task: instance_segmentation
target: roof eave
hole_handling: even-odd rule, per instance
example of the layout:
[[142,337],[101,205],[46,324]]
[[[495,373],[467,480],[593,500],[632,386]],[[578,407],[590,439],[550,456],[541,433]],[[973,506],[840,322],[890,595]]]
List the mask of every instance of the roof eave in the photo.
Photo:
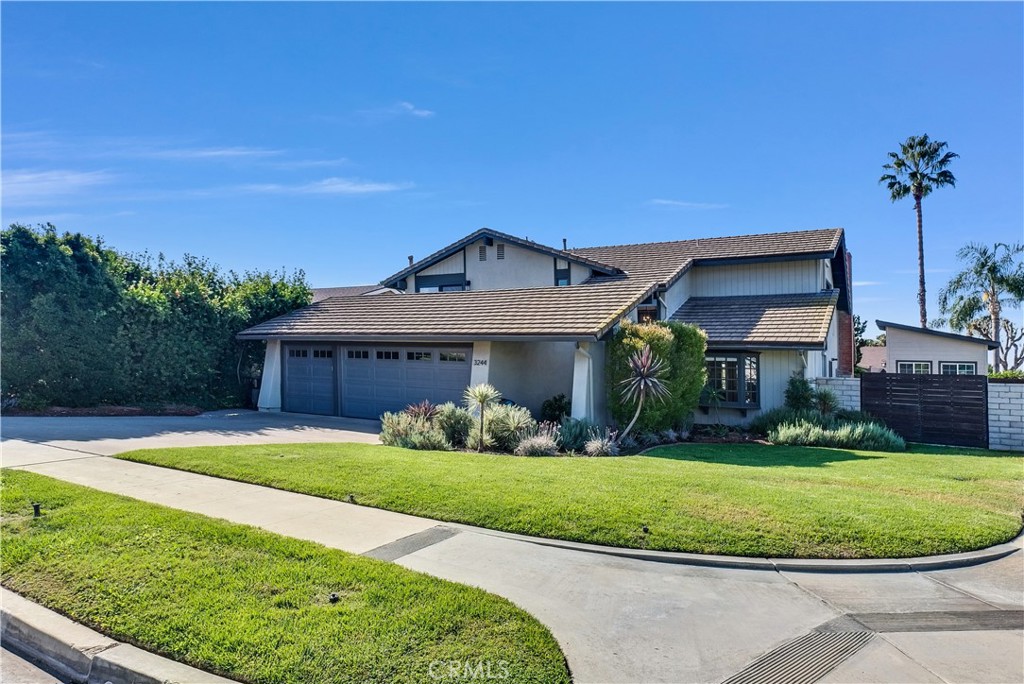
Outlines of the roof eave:
[[292,333],[269,334],[243,333],[236,335],[236,339],[254,341],[258,340],[335,342],[342,343],[401,343],[406,342],[429,343],[440,343],[455,342],[468,343],[480,341],[551,341],[592,342],[600,339],[600,335],[577,332],[547,333],[538,332],[517,334],[486,333],[463,335],[441,334],[402,334],[398,333],[380,334]]

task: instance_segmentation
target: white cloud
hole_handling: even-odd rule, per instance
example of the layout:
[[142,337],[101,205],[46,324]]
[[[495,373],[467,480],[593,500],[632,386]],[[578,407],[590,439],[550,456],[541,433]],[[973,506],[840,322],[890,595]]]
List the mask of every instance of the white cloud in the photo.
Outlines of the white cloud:
[[343,166],[351,162],[346,158],[340,157],[332,159],[303,159],[288,161],[275,162],[273,166],[280,169],[289,170]]
[[303,184],[256,184],[241,186],[238,189],[244,192],[261,193],[327,195],[359,195],[392,192],[410,188],[412,184],[404,183],[371,182],[354,179],[332,177],[321,180]]
[[403,101],[397,104],[402,111],[406,112],[415,117],[426,118],[434,116],[435,112],[430,110],[417,108],[411,103],[406,101]]
[[85,191],[113,182],[116,176],[105,171],[48,170],[43,171],[22,169],[2,172],[3,202],[5,206],[27,206],[45,204],[61,198],[80,194]]
[[154,149],[139,148],[135,149],[128,148],[118,152],[127,156],[136,156],[163,159],[194,160],[243,159],[262,158],[284,154],[281,150],[277,150],[239,146],[231,147],[208,147],[186,148]]
[[876,281],[853,281],[852,285],[855,287],[866,287],[884,285],[884,282]]
[[724,209],[730,206],[725,204],[709,203],[693,202],[665,199],[652,199],[646,203],[651,206],[678,209],[696,209],[701,210]]

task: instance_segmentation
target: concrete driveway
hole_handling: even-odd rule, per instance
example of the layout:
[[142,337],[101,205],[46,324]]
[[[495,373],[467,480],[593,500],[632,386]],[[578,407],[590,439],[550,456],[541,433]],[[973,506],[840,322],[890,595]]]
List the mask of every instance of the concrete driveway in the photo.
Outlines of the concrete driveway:
[[1024,572],[1021,551],[995,562],[969,568],[924,572],[846,574],[710,568],[648,562],[557,548],[409,516],[108,458],[109,454],[136,448],[209,444],[288,443],[311,441],[377,441],[373,422],[240,412],[217,412],[193,418],[3,418],[3,466],[21,468],[105,490],[247,524],[395,562],[420,571],[483,588],[511,599],[546,624],[561,644],[577,682],[719,682],[723,681],[922,682],[1024,682]]

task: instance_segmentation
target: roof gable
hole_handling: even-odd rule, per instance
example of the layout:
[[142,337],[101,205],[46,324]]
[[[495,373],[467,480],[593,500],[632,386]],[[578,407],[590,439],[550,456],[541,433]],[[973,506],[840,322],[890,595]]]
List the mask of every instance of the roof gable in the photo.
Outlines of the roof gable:
[[381,285],[394,287],[405,278],[446,259],[480,239],[491,239],[584,265],[605,275],[617,275],[622,273],[621,269],[577,253],[557,249],[487,228],[482,228],[461,239],[444,247],[381,281]]

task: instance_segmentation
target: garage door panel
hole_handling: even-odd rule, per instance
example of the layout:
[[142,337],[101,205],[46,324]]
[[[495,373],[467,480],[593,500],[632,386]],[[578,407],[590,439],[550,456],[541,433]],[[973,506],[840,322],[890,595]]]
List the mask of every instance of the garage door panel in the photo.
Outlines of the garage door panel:
[[[471,347],[449,347],[378,345],[373,347],[348,347],[342,356],[345,360],[340,390],[342,415],[357,417],[376,418],[386,411],[400,411],[410,404],[426,400],[436,403],[448,401],[460,402],[465,387],[469,384]],[[359,352],[359,359],[348,359],[349,350]],[[441,361],[442,355],[452,360]]]
[[335,398],[335,355],[333,347],[321,345],[295,344],[285,346],[283,409],[292,412],[334,415],[336,411]]

